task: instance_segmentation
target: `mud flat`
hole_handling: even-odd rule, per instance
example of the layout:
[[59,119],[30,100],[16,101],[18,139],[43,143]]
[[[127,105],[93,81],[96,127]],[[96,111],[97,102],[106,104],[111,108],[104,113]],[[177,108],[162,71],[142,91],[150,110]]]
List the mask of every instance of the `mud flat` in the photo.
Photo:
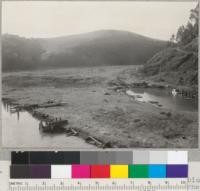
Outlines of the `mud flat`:
[[[119,148],[147,147],[162,148],[196,148],[198,145],[198,113],[196,109],[192,110],[186,107],[185,109],[175,108],[155,107],[154,104],[141,102],[126,94],[125,91],[134,83],[138,83],[137,70],[137,66],[115,66],[111,67],[75,68],[56,70],[26,72],[4,73],[2,80],[3,92],[2,97],[19,106],[30,105],[41,105],[52,99],[57,103],[66,103],[63,105],[48,107],[35,107],[32,111],[42,116],[46,116],[53,119],[60,118],[69,122],[67,126],[74,129],[79,132],[79,137],[90,142],[96,140],[102,142],[106,147]],[[20,135],[17,137],[6,132],[12,131],[10,125],[4,125],[3,130],[7,128],[3,136],[3,144],[6,144],[10,135],[16,139],[20,139]],[[57,138],[52,147],[62,146],[64,148],[74,146],[69,143],[63,143]],[[28,140],[22,144],[31,146],[42,147],[38,141],[37,146],[34,141]],[[13,143],[15,147],[20,147],[22,143]],[[39,131],[37,127],[33,131]],[[82,142],[80,142],[80,149],[82,146]],[[95,138],[89,140],[88,137]],[[129,73],[130,70],[135,72]],[[47,139],[45,136],[43,139]]]

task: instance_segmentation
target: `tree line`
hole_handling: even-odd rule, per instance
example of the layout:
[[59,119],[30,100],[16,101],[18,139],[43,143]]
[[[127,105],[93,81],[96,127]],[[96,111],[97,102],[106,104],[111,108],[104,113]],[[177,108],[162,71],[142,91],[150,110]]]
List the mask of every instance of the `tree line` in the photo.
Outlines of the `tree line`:
[[193,9],[190,11],[190,15],[188,23],[184,26],[185,25],[180,26],[176,34],[172,34],[171,39],[170,37],[169,45],[172,46],[175,44],[180,45],[178,46],[183,46],[189,43],[194,39],[198,37],[198,31],[199,25],[198,27],[199,19],[199,4],[197,4],[197,6]]

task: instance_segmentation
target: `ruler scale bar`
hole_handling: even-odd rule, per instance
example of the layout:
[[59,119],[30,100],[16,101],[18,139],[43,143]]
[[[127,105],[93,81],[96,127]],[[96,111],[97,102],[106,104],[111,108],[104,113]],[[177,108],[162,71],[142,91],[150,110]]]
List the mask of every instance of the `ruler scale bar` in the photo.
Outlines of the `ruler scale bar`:
[[187,179],[183,179],[179,180],[169,179],[166,183],[166,180],[162,180],[148,179],[129,181],[131,180],[125,179],[118,180],[114,179],[110,180],[106,179],[101,180],[97,179],[93,180],[89,179],[83,179],[75,180],[69,179],[71,180],[51,180],[53,181],[45,180],[32,180],[34,181],[26,180],[14,180],[10,181],[9,186],[9,190],[12,191],[19,191],[23,190],[30,191],[69,191],[77,190],[82,191],[118,191],[116,190],[123,191],[148,191],[171,191],[169,190],[178,191],[187,191]]

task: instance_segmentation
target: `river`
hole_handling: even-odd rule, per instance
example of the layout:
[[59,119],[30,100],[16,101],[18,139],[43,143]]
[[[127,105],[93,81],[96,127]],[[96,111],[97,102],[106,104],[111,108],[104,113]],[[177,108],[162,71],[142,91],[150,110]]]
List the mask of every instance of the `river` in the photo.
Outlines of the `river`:
[[66,134],[46,134],[39,131],[39,122],[37,119],[33,118],[31,114],[25,111],[17,113],[11,113],[10,110],[10,106],[8,105],[3,104],[2,107],[2,142],[4,147],[15,147],[13,148],[22,147],[47,148],[69,148],[78,149],[82,148],[85,149],[92,148],[96,148],[96,147],[92,145],[87,143],[82,139],[78,137],[70,136],[66,136]]
[[148,103],[154,105],[158,107],[170,109],[178,111],[186,111],[197,112],[198,110],[198,100],[196,99],[188,99],[183,97],[179,95],[175,96],[172,95],[171,91],[167,89],[145,88],[133,88],[135,89],[127,90],[126,93],[127,95],[134,97],[135,100],[141,102]]

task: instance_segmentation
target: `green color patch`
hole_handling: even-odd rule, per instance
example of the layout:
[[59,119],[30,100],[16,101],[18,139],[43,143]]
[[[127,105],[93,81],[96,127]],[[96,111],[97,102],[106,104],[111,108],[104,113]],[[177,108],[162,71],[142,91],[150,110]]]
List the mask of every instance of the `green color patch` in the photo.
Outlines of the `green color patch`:
[[129,178],[148,178],[148,165],[129,165]]

